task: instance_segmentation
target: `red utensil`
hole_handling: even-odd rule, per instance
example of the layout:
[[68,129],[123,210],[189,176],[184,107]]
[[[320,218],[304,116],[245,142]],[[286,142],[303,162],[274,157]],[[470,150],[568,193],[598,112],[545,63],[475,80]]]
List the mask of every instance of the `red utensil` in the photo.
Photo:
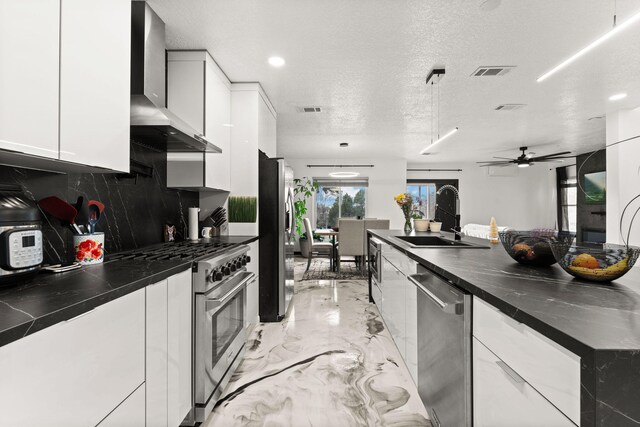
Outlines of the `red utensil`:
[[88,203],[89,206],[93,205],[97,206],[101,214],[102,213],[103,213],[105,207],[104,204],[99,201],[95,200],[90,200]]
[[77,214],[77,209],[67,202],[55,196],[50,196],[39,201],[38,204],[45,212],[63,222],[69,224],[74,232],[78,234],[83,234],[75,222]]

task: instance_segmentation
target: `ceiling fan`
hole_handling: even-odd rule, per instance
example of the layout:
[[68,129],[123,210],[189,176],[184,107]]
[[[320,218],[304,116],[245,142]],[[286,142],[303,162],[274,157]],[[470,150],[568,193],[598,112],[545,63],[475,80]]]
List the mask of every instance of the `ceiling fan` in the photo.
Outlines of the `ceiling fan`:
[[562,161],[562,159],[575,157],[573,156],[565,156],[566,154],[570,154],[570,151],[554,153],[547,155],[534,157],[532,152],[526,153],[528,147],[520,147],[519,149],[523,153],[515,159],[500,157],[493,157],[498,160],[478,162],[481,167],[486,166],[495,166],[502,167],[514,164],[520,167],[527,167],[539,162],[547,162]]

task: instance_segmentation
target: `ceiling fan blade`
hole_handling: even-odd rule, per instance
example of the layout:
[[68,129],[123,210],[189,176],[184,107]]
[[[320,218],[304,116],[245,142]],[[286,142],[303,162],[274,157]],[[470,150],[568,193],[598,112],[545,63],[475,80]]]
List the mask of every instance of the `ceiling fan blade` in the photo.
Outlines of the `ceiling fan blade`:
[[513,159],[514,158],[510,158],[500,157],[495,156],[492,158],[499,159],[500,159],[512,161]]
[[482,163],[487,164],[510,164],[514,162],[512,161],[483,161],[481,162],[475,162],[480,164]]
[[[542,159],[561,156],[572,153],[570,152],[558,152],[560,153],[555,153],[547,155],[535,157],[531,158],[530,160]],[[573,156],[567,156],[570,157],[575,157]]]
[[514,163],[510,162],[504,162],[500,163],[491,163],[478,165],[481,167],[505,167],[510,166]]

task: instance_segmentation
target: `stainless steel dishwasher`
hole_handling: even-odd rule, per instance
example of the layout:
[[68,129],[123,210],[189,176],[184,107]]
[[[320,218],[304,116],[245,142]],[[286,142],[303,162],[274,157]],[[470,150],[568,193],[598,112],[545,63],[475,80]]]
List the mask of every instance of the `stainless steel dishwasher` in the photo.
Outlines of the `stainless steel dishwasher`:
[[419,265],[417,274],[407,277],[417,286],[418,342],[418,388],[420,396],[435,426],[449,427],[472,426],[471,351],[471,295],[458,288],[439,276]]

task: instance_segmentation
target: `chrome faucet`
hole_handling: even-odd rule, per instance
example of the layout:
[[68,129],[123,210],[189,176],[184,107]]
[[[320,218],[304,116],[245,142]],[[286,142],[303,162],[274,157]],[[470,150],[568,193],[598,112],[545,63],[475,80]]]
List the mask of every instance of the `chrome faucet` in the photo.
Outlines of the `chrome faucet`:
[[[450,184],[446,184],[436,191],[436,209],[439,209],[445,213],[454,217],[455,219],[455,226],[453,230],[454,232],[455,240],[461,240],[461,228],[460,207],[460,203],[459,192],[457,188]],[[454,193],[456,202],[455,209],[455,215],[439,207],[437,203],[437,198],[440,194],[446,190],[450,190]]]

